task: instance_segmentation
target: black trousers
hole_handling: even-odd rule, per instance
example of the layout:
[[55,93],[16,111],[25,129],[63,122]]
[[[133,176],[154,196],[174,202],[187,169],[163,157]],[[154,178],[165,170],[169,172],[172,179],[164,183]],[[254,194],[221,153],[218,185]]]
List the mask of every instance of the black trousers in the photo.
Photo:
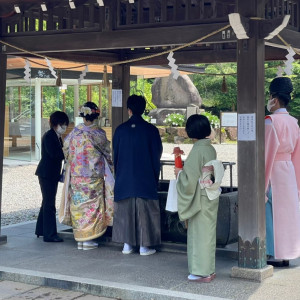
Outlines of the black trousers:
[[58,182],[39,177],[39,182],[42,194],[42,203],[38,217],[36,227],[35,234],[41,236],[47,239],[50,239],[57,235],[56,216],[55,200],[58,186]]

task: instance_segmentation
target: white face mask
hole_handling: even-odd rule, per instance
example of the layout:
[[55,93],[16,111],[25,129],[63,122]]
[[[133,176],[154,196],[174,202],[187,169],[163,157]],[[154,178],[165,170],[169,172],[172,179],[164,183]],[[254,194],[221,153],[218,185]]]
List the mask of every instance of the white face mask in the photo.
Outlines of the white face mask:
[[67,126],[65,125],[61,125],[63,126],[58,125],[56,129],[56,132],[61,135],[65,133],[67,128]]
[[274,105],[275,107],[275,98],[271,98],[273,99],[268,100],[267,107],[267,109],[270,113],[272,108]]

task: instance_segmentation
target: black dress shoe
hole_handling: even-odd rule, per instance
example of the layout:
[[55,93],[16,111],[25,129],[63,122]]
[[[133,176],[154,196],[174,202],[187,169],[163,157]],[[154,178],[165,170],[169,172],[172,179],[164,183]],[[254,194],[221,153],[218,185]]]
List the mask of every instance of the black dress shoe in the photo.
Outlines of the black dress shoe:
[[56,236],[52,238],[43,238],[43,241],[46,242],[63,242],[63,239],[58,236]]
[[289,260],[281,260],[269,259],[271,260],[267,260],[267,264],[270,265],[272,265],[274,267],[288,267],[289,265]]

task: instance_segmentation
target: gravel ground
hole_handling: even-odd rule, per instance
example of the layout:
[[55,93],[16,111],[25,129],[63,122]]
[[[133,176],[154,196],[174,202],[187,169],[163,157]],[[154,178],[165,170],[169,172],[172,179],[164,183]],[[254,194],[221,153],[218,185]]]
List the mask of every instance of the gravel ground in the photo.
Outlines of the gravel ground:
[[[18,165],[18,163],[5,163],[3,170],[2,204],[1,226],[9,225],[32,220],[36,220],[42,200],[40,189],[37,176],[34,175],[36,168],[36,164],[26,164]],[[221,161],[237,162],[237,145],[220,144],[213,145],[216,149],[218,157]],[[172,151],[173,153],[174,144],[163,144],[163,159],[173,159]],[[165,166],[163,170],[164,175],[164,179],[174,179],[174,168],[170,166]],[[63,184],[59,183],[57,195],[56,206],[58,208],[60,202]],[[188,144],[183,144],[180,146],[187,156],[193,145]],[[236,164],[233,168],[233,185],[237,187],[237,167]],[[223,183],[224,186],[229,186],[229,169],[225,171],[225,175]]]

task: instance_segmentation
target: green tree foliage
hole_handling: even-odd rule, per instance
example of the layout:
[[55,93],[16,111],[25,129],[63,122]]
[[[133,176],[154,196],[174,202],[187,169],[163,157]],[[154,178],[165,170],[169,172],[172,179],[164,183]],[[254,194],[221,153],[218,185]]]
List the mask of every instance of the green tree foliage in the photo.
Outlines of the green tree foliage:
[[202,112],[201,114],[207,117],[210,123],[212,128],[219,128],[220,126],[220,120],[217,116],[212,114],[209,112]]
[[[214,75],[206,75],[195,74],[190,76],[190,77],[199,92],[203,102],[203,107],[208,111],[215,115],[220,116],[220,111],[236,111],[237,103],[237,80],[236,75],[230,75],[226,76],[227,93],[222,93],[222,86],[223,80],[222,76]],[[294,89],[292,96],[292,100],[288,108],[290,114],[300,120],[300,83],[299,79],[300,75],[300,61],[293,62],[293,73],[290,77],[293,83]],[[271,81],[277,76],[278,66],[284,66],[284,61],[265,62],[265,105],[269,98],[269,86]],[[206,67],[205,73],[212,74],[228,74],[237,72],[236,63],[226,63],[228,64],[200,65]],[[267,109],[265,114],[268,114]]]
[[[236,73],[237,69],[235,63],[229,63],[225,64],[198,65],[205,68],[205,74],[198,74],[190,75],[191,79],[198,90],[202,99],[203,107],[211,112],[216,115],[220,115],[220,111],[236,111],[237,95],[237,84]],[[227,89],[226,93],[222,92],[223,74],[234,74],[225,76],[225,78]],[[221,75],[214,75],[219,74]]]
[[[294,90],[292,94],[292,100],[287,108],[290,114],[296,118],[300,121],[300,84],[299,80],[300,76],[300,61],[295,61],[293,64],[293,75],[289,76],[291,79],[293,84]],[[277,75],[277,69],[280,64],[283,68],[284,66],[284,62],[282,61],[278,61],[276,62],[269,62],[265,64],[265,96],[266,104],[269,99],[270,95],[269,94],[269,87],[270,83]],[[271,114],[267,111],[266,109],[266,114]]]
[[151,88],[154,80],[152,79],[145,79],[139,78],[135,81],[131,81],[130,84],[130,95],[135,94],[144,96],[146,100],[146,108],[145,112],[146,116],[148,114],[150,110],[155,109],[156,107],[152,102],[152,95]]
[[293,64],[293,74],[291,77],[291,81],[292,79],[294,89],[291,102],[288,109],[291,115],[298,119],[300,123],[300,120],[300,74],[300,61],[298,61]]
[[[220,116],[220,111],[236,111],[237,103],[237,81],[236,74],[237,68],[235,63],[220,64],[200,65],[206,67],[205,74],[198,74],[190,75],[191,79],[198,90],[202,99],[205,110],[211,112],[213,115]],[[17,87],[7,87],[6,102],[10,108],[10,118],[14,118],[25,112],[26,117],[34,116],[34,86],[23,86],[20,90],[20,95]],[[57,86],[43,86],[42,104],[43,118],[48,118],[53,111],[63,109],[63,95]],[[294,91],[292,95],[292,100],[288,108],[290,114],[300,120],[300,60],[293,63],[293,75],[290,77],[294,86]],[[146,116],[151,109],[157,108],[151,101],[152,97],[151,89],[154,79],[139,79],[130,82],[130,94],[137,94],[142,95],[147,99]],[[269,98],[269,84],[276,75],[278,66],[283,65],[283,61],[265,62],[265,104]],[[74,87],[69,85],[65,92],[66,106],[66,110],[71,122],[74,121]],[[101,95],[101,112],[102,116],[108,118],[108,88],[102,88]],[[80,86],[79,91],[79,106],[87,101],[87,86]],[[92,101],[99,104],[99,84],[92,87]],[[231,75],[226,75],[226,79],[227,93],[222,93],[223,74],[233,74]],[[19,112],[19,97],[21,100],[21,112]]]

